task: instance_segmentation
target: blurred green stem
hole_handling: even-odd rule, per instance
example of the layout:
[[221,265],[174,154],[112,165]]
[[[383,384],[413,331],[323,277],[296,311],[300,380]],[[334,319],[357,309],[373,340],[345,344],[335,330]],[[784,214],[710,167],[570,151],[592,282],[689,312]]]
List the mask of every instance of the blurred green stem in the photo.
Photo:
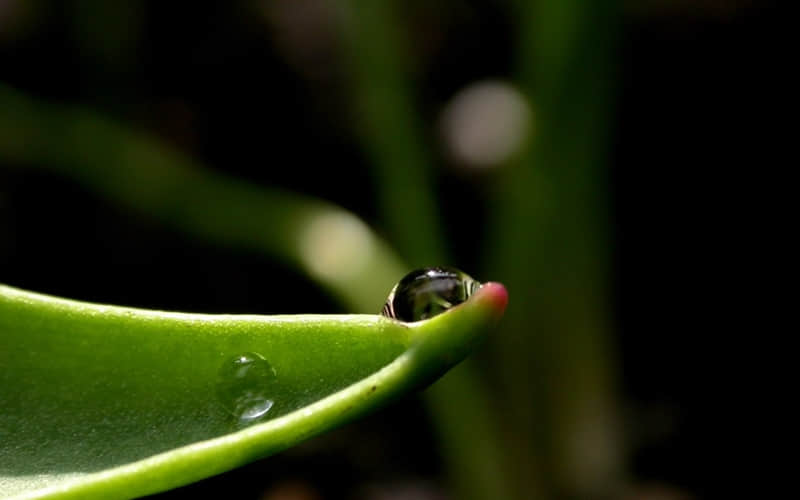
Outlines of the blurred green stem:
[[423,128],[416,110],[409,72],[408,57],[403,44],[402,23],[398,22],[400,2],[364,0],[351,0],[341,8],[342,30],[352,75],[352,93],[359,126],[358,132],[376,176],[374,185],[378,193],[381,216],[401,254],[413,268],[439,264],[444,254],[444,245],[433,188],[430,158],[423,140]]
[[[47,168],[68,176],[115,204],[131,212],[146,215],[177,229],[223,244],[259,251],[309,275],[345,304],[352,312],[377,313],[390,289],[406,272],[406,268],[386,244],[379,239],[355,216],[330,204],[296,194],[261,187],[208,170],[185,156],[142,134],[135,133],[114,121],[91,112],[38,102],[0,83],[0,159],[12,165]],[[335,243],[359,245],[355,249],[341,248],[338,254],[353,258],[358,262],[341,261],[323,251]]]
[[[392,239],[413,267],[446,264],[445,235],[440,224],[434,189],[431,156],[427,149],[412,90],[414,85],[411,79],[401,13],[402,2],[390,1],[350,0],[342,13],[342,32],[352,68],[352,89],[362,121],[361,136],[366,149],[371,155],[373,169],[377,172],[376,182],[383,219],[387,223]],[[511,498],[490,394],[484,385],[476,364],[468,359],[425,392],[425,396],[438,432],[442,453],[458,498],[462,500],[496,498]]]
[[614,76],[614,54],[618,7],[615,2],[566,0],[529,2],[518,0],[517,5],[521,84],[534,103],[536,129],[530,145],[519,161],[507,169],[502,180],[503,199],[498,201],[487,264],[494,277],[506,283],[517,307],[509,307],[502,334],[495,336],[493,355],[505,401],[504,408],[513,425],[507,437],[521,491],[534,470],[550,496],[607,497],[620,484],[622,452],[616,426],[615,363],[609,340],[610,320],[610,297],[608,241],[607,170]]

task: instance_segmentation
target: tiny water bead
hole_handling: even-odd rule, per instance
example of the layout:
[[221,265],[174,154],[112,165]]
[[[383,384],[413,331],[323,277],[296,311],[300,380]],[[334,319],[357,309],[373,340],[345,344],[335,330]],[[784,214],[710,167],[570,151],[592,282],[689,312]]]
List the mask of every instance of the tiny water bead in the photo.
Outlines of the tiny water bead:
[[408,274],[399,281],[391,291],[382,311],[382,315],[402,321],[407,322],[419,321],[431,318],[465,301],[482,285],[465,273],[454,268],[440,267],[433,267],[416,270]]
[[274,403],[270,396],[270,391],[276,378],[276,372],[266,359],[258,353],[252,352],[246,352],[237,355],[225,361],[219,371],[216,389],[218,399],[229,413],[244,422],[256,420],[266,414],[272,407]]

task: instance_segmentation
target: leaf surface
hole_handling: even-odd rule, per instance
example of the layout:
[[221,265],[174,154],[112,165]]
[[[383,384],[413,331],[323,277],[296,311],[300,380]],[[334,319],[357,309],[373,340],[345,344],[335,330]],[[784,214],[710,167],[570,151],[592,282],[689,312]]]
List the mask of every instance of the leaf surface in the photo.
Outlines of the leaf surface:
[[[0,285],[0,498],[129,498],[174,488],[264,457],[347,421],[437,377],[465,357],[487,329],[502,313],[508,296],[500,284],[487,284],[472,299],[431,320],[406,324],[375,315],[294,315],[290,316],[212,315],[163,312],[77,302],[28,292]],[[260,378],[235,381],[236,360],[244,356],[260,356],[270,369]],[[263,416],[247,420],[232,402],[250,401],[254,393],[269,399],[271,405]]]

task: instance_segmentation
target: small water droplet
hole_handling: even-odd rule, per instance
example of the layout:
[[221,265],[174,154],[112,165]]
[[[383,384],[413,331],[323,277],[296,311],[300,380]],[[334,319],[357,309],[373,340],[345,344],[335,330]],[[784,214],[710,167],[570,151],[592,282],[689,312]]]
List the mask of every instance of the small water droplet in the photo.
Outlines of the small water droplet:
[[242,421],[247,422],[255,420],[266,414],[272,407],[274,402],[269,396],[271,385],[276,377],[275,370],[263,356],[254,352],[245,352],[227,360],[220,369],[218,374],[217,393],[218,398],[227,411]]
[[389,295],[382,311],[382,315],[407,322],[419,321],[431,318],[465,301],[480,287],[480,283],[461,271],[453,268],[441,267],[435,267],[416,270],[408,274],[397,283]]

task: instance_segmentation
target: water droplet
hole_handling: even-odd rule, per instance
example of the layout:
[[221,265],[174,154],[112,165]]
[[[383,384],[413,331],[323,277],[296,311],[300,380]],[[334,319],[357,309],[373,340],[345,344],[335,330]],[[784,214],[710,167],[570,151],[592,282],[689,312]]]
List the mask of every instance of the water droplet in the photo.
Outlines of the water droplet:
[[275,370],[263,356],[254,352],[244,352],[226,361],[219,370],[217,388],[217,396],[224,407],[233,415],[242,421],[247,422],[255,420],[266,414],[272,407],[274,402],[269,396],[271,386],[276,377]]
[[407,322],[419,321],[431,318],[465,301],[480,287],[480,283],[464,273],[456,269],[444,267],[435,267],[416,270],[406,275],[392,290],[382,310],[382,315]]

